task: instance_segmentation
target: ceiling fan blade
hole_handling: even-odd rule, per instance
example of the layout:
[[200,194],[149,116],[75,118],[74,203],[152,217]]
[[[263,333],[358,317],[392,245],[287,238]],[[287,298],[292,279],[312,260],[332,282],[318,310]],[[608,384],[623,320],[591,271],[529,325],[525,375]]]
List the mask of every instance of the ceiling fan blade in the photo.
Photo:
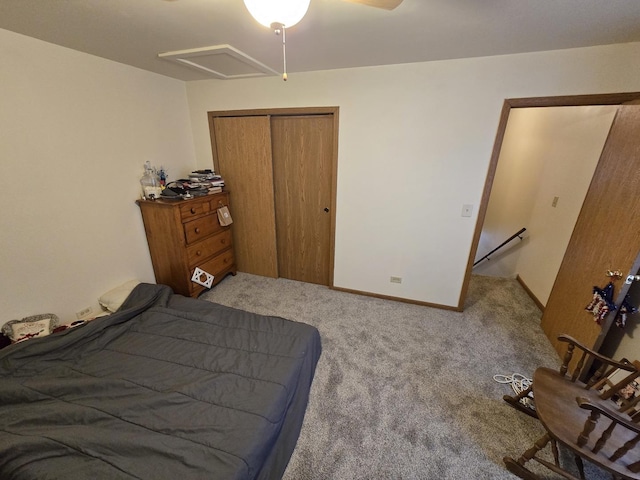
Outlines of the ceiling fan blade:
[[401,4],[403,0],[345,0],[352,3],[356,3],[383,9],[389,10],[393,10]]

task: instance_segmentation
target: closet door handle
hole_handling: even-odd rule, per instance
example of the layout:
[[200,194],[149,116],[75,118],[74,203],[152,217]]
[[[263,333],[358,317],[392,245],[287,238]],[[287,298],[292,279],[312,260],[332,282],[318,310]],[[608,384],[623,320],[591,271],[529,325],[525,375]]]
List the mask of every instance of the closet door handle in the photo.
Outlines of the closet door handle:
[[329,212],[329,208],[327,207],[325,207],[324,210],[324,212],[328,213]]

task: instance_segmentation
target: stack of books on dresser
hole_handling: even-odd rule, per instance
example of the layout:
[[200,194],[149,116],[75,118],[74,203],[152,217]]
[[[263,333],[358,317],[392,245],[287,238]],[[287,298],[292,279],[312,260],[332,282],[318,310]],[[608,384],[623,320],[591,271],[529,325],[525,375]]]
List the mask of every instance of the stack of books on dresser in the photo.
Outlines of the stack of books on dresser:
[[221,193],[225,184],[223,178],[212,170],[206,169],[208,170],[196,170],[189,175],[189,181],[192,186],[202,187],[207,189],[208,193]]

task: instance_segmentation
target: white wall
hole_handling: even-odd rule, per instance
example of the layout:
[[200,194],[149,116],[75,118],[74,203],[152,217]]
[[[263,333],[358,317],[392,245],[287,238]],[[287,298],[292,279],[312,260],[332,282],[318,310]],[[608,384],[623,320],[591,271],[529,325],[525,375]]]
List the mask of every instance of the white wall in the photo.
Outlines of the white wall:
[[[527,228],[522,242],[516,239],[473,269],[476,274],[509,277],[518,274],[540,302],[546,304],[600,155],[616,111],[617,106],[591,106],[587,107],[568,107],[511,109],[477,254],[479,259],[521,228]],[[552,206],[554,196],[559,198],[556,207]]]
[[[543,181],[539,184],[529,223],[530,235],[528,247],[521,250],[516,269],[521,278],[541,302],[546,305],[589,186],[616,112],[616,107],[566,107],[556,114],[556,124],[547,125],[549,137],[553,136],[554,142],[538,144],[539,151],[546,157],[542,174]],[[559,197],[556,207],[552,207],[553,197]],[[573,158],[574,168],[566,168]]]
[[[335,286],[451,306],[457,306],[472,239],[480,200],[502,105],[505,98],[631,91],[640,91],[640,43],[516,55],[294,74],[290,74],[286,83],[277,77],[229,81],[212,80],[187,83],[187,88],[198,168],[212,167],[212,158],[206,111],[215,110],[336,105],[340,107],[340,119],[335,272]],[[461,218],[462,204],[474,204],[472,218]],[[390,275],[403,277],[402,285],[388,283]]]
[[155,165],[164,165],[173,179],[183,175],[196,166],[184,83],[178,81],[0,29],[0,159],[2,186],[0,193],[1,214],[0,219],[0,323],[39,313],[55,313],[64,321],[75,320],[75,312],[96,303],[99,295],[129,279],[154,282],[153,273],[139,210],[135,202],[139,195],[143,163],[148,160]]

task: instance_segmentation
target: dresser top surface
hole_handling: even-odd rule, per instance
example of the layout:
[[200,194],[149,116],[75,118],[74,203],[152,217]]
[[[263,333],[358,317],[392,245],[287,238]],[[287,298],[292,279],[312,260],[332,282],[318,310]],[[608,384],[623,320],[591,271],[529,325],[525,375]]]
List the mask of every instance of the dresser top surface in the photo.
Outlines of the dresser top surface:
[[184,198],[172,199],[162,198],[154,200],[139,199],[135,201],[139,206],[146,205],[159,205],[167,207],[182,206],[186,204],[193,203],[198,203],[204,201],[208,201],[211,199],[227,196],[229,192],[223,191],[225,192],[214,193],[201,196],[195,196],[191,198]]

